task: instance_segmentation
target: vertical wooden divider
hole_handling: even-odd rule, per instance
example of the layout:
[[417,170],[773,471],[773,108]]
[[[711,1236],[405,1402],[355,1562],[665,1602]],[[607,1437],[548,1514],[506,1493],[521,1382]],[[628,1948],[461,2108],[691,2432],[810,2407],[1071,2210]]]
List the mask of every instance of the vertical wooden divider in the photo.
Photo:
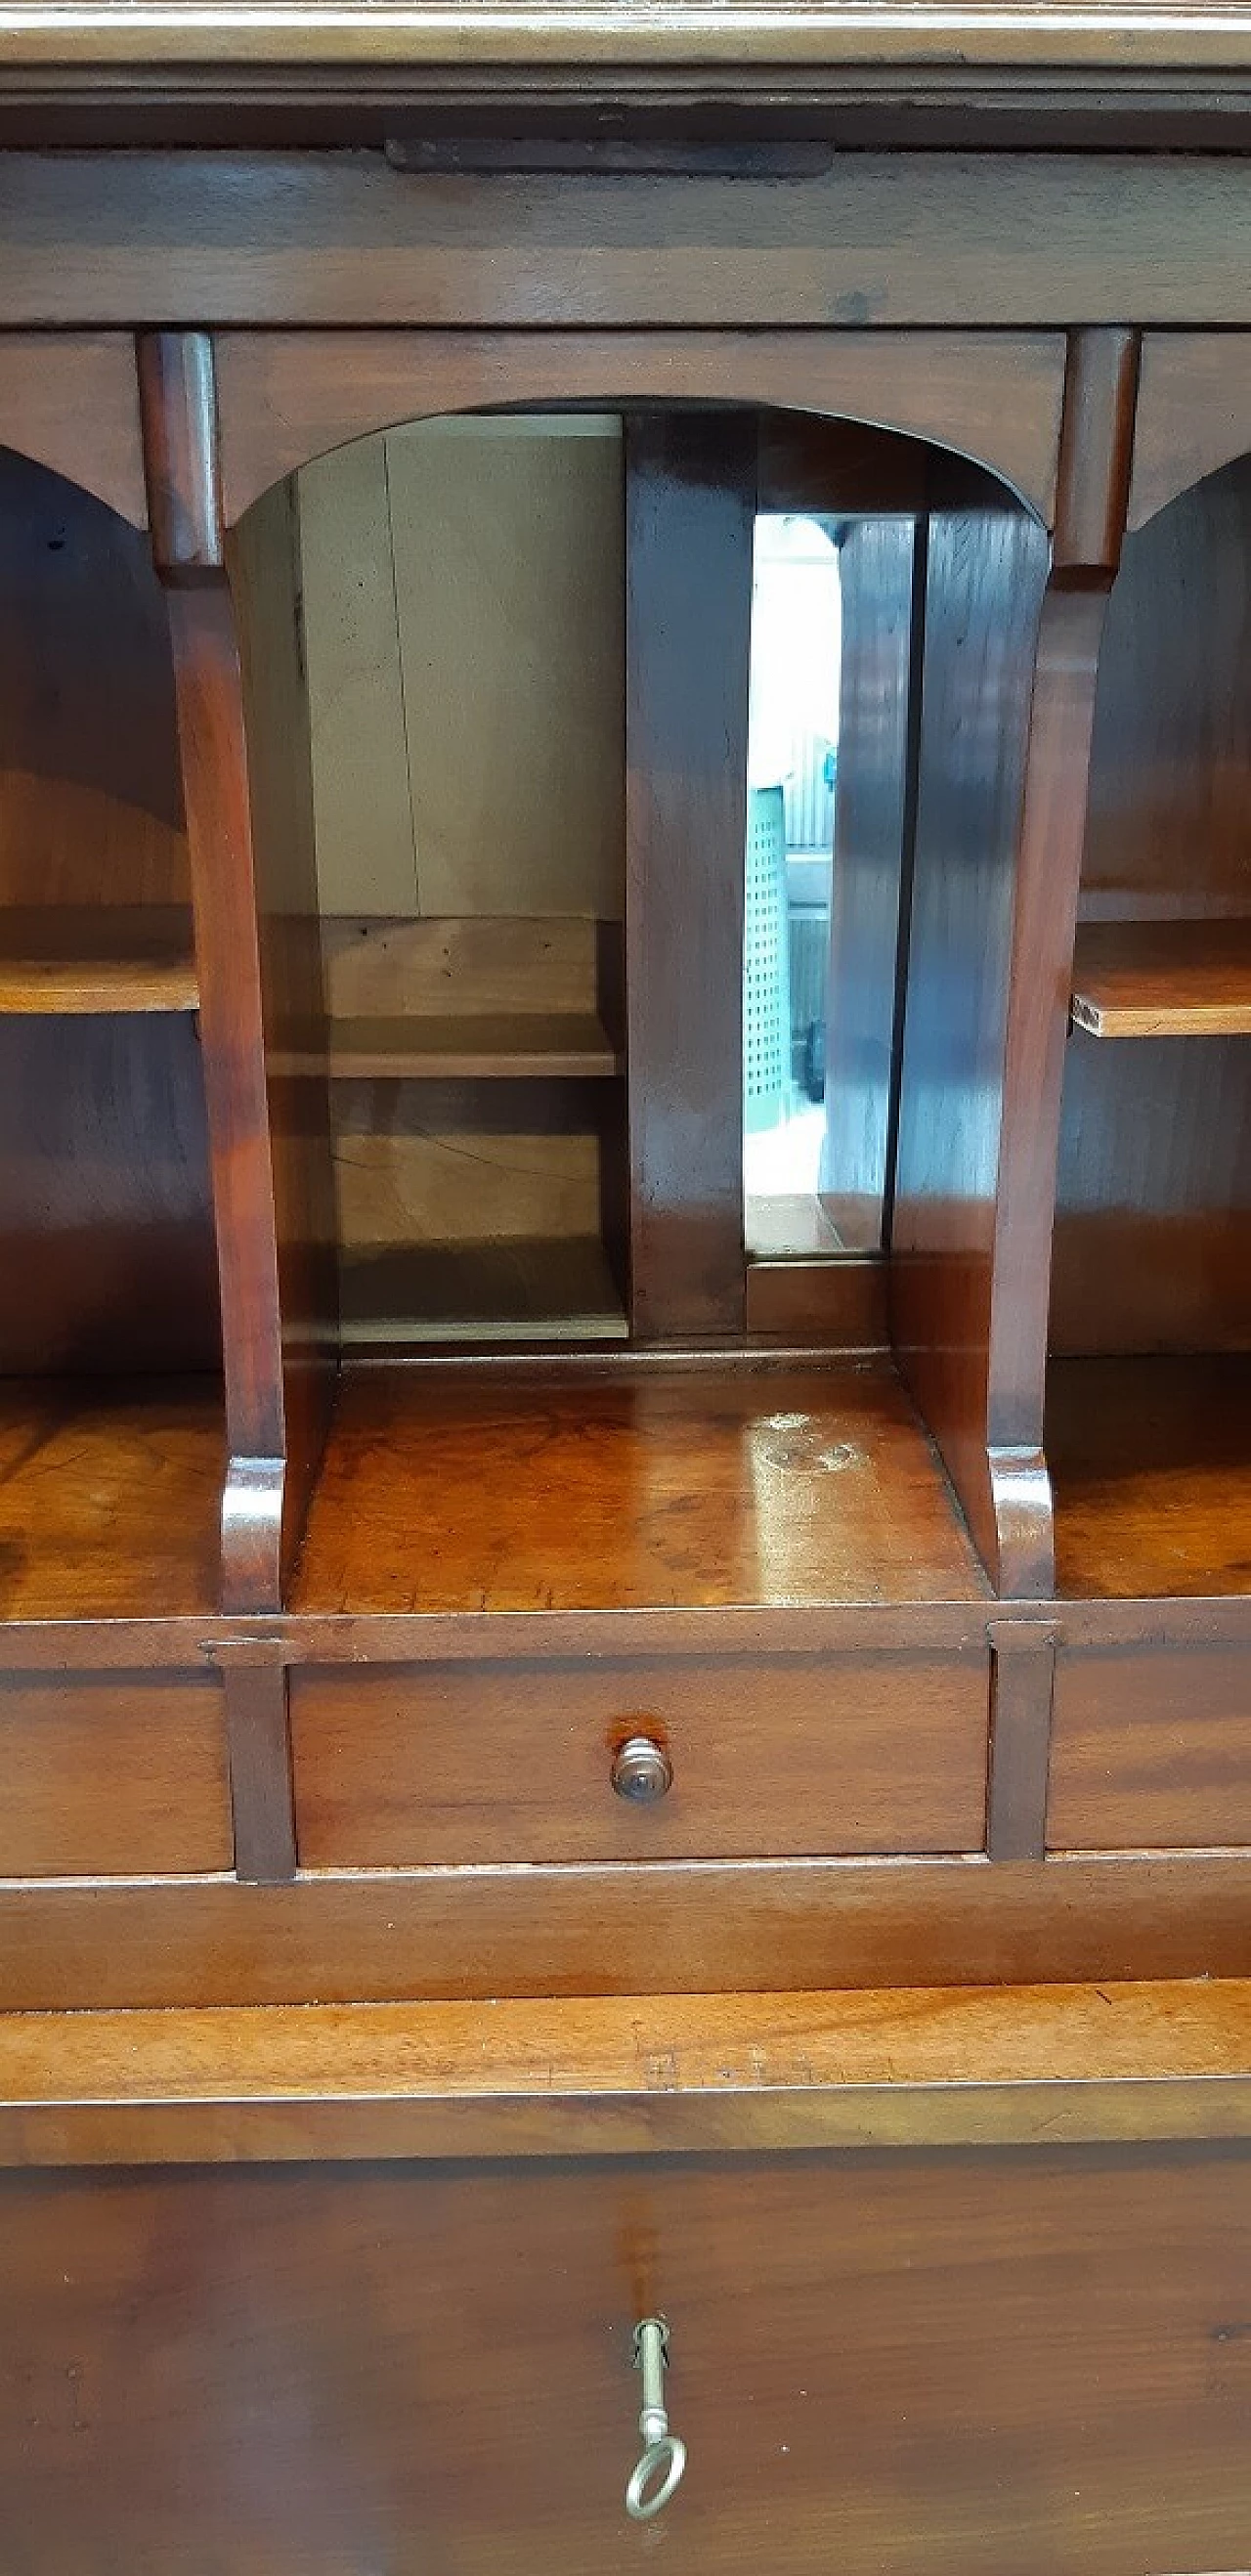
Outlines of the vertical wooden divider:
[[[945,672],[934,665],[943,629],[941,590],[927,619],[926,692],[932,703],[946,686],[958,721],[965,790],[951,803],[952,736],[935,740],[933,776],[927,780],[923,723],[908,1024],[905,1030],[892,1286],[897,1347],[1000,1595],[1044,1599],[1054,1592],[1053,1508],[1043,1438],[1050,1255],[1070,981],[1098,660],[1104,615],[1125,524],[1137,383],[1138,335],[1110,328],[1070,334],[1052,546],[1028,691],[1018,686],[1032,564],[1029,524],[1005,507],[983,519],[992,535],[980,564],[975,525],[957,531],[946,553],[952,585],[963,579],[968,602],[993,611],[973,647],[965,604],[949,621]],[[1006,999],[996,925],[1010,883]],[[952,1057],[971,1027],[977,1042],[962,1073]],[[1020,771],[1011,734],[1023,716],[1027,724]],[[984,796],[994,829],[979,834],[977,797]],[[944,562],[941,531],[936,524],[930,571]],[[945,1058],[947,1109],[932,1078]],[[1003,624],[1016,598],[1018,634]]]
[[742,1333],[745,1317],[742,1143],[742,1000],[749,662],[756,475],[755,416],[673,412],[628,418],[626,435],[627,741],[626,931],[631,1205],[630,1261],[633,1334],[642,1342],[730,1338]]
[[[320,1043],[320,978],[309,800],[289,791],[284,812],[273,782],[301,759],[300,720],[277,634],[267,631],[257,661],[278,704],[245,709],[247,636],[236,606],[255,548],[244,544],[232,587],[220,497],[213,353],[208,335],[161,333],[140,337],[139,367],[153,551],[169,607],[191,868],[222,1311],[228,1459],[222,1510],[222,1607],[243,1613],[278,1612],[324,1437],[332,1386],[333,1318],[329,1155],[314,1058],[284,1052]],[[298,665],[293,583],[283,573],[279,548],[275,599],[244,604],[285,627],[286,663]],[[271,1076],[266,1041],[298,1068]],[[280,520],[287,504],[281,492],[257,506]]]

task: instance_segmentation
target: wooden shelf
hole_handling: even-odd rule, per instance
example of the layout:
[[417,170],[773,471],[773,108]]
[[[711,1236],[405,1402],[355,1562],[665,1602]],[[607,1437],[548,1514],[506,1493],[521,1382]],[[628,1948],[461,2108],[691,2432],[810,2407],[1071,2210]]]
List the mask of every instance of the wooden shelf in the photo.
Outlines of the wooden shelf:
[[984,1600],[989,1589],[942,1472],[889,1363],[767,1370],[652,1367],[558,1374],[517,1368],[347,1368],[293,1591],[293,1608],[392,1613]]
[[623,1340],[628,1324],[602,1244],[591,1237],[553,1239],[503,1238],[488,1242],[348,1252],[341,1265],[341,1332],[345,1346],[384,1346],[391,1349],[434,1344],[524,1341],[595,1342]]
[[398,2158],[880,2147],[1093,2144],[1164,2138],[1245,2140],[1251,2092],[1251,1981],[1220,1981],[845,1993],[632,1995],[475,2003],[353,2004],[9,2014],[0,2018],[0,2153],[7,2164],[285,2160],[332,2156]]
[[93,1015],[195,1012],[199,1002],[189,909],[163,906],[97,906],[0,909],[0,1015]]
[[435,1017],[345,1018],[330,1023],[329,1058],[331,1077],[339,1079],[436,1079],[475,1080],[612,1078],[624,1070],[624,1059],[596,1015],[526,1013]]
[[1056,1499],[1058,1592],[1068,1598],[1196,1597],[1251,1592],[1251,1354],[1081,1359],[1053,1363],[1049,1372],[1046,1446]]
[[1225,917],[1202,920],[1095,923],[1082,926],[1077,933],[1071,1013],[1075,1026],[1101,1039],[1251,1035],[1251,920]]
[[214,1379],[100,1380],[0,1380],[0,1614],[4,1619],[117,1618],[210,1612],[219,1598],[219,1525],[225,1456],[221,1389]]

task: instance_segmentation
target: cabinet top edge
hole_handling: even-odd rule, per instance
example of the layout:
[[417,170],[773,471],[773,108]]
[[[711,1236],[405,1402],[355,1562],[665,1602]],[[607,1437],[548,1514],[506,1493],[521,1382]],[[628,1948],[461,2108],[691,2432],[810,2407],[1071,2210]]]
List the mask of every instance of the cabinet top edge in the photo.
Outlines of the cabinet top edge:
[[31,0],[31,5],[0,7],[0,86],[23,71],[72,79],[90,65],[192,78],[197,70],[380,73],[384,71],[526,69],[553,76],[565,71],[722,69],[753,86],[768,72],[817,75],[838,69],[922,71],[959,87],[973,73],[1094,74],[1132,84],[1167,72],[1187,83],[1251,67],[1251,6],[1179,7],[1160,0],[1087,0],[1086,6],[1058,6],[1055,0],[967,0],[945,7],[926,0],[660,0],[289,0]]

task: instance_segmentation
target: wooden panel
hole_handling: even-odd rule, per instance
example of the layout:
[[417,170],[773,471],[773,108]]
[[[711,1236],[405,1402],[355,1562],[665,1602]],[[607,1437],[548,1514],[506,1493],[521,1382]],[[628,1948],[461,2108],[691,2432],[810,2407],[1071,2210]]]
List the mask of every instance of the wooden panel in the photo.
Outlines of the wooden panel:
[[930,522],[925,613],[925,666],[892,1244],[891,1288],[896,1348],[974,1518],[975,1533],[992,1566],[1000,1548],[987,1461],[987,1357],[992,1319],[992,1258],[1004,1077],[1010,944],[1033,660],[1047,556],[1042,532],[1021,513],[984,507],[936,511]]
[[1114,1038],[1251,1035],[1251,921],[1218,918],[1205,921],[1087,924],[1080,931],[1074,962],[1074,987],[1071,1005],[1074,1022],[1097,1037]]
[[1251,766],[1251,712],[1246,685],[1246,639],[1251,587],[1251,461],[1249,456],[1177,502],[1126,542],[1122,564],[1110,594],[1098,678],[1082,888],[1083,916],[1138,919],[1251,912],[1251,876],[1245,824],[1247,771]]
[[919,718],[925,551],[915,518],[885,517],[862,520],[847,530],[838,554],[842,613],[842,672],[826,1030],[826,1132],[820,1173],[823,1197],[834,1206],[840,1239],[852,1250],[875,1250],[882,1242],[888,1180],[893,1166],[901,924],[906,926],[911,864],[912,799]]
[[691,2160],[665,2166],[191,2174],[12,2176],[0,2188],[0,2370],[28,2401],[5,2412],[0,2461],[29,2576],[102,2575],[111,2550],[138,2576],[247,2560],[275,2576],[331,2576],[366,2549],[381,2562],[624,2574],[640,2557],[621,2491],[639,2446],[630,2332],[638,2315],[662,2307],[671,2325],[670,2403],[692,2464],[664,2536],[695,2576],[743,2576],[763,2561],[787,2576],[827,2569],[832,2525],[847,2575],[1123,2576],[1132,2568],[1235,2566],[1246,2531],[1247,2235],[1251,2174],[1245,2151],[1202,2149],[1023,2151],[1012,2157]]
[[1244,1040],[1140,1041],[1128,1048],[1110,1047],[1076,1033],[1069,1047],[1065,1076],[1060,1183],[1051,1280],[1050,1344],[1057,1355],[1246,1347],[1251,1327],[1251,1060]]
[[[406,1867],[430,1863],[773,1855],[795,1853],[980,1849],[984,1838],[989,1674],[985,1645],[971,1644],[963,1657],[719,1658],[696,1662],[556,1663],[292,1672],[291,1700],[299,1848],[304,1867]],[[614,1793],[612,1767],[621,1746],[637,1734],[664,1748],[673,1785],[652,1807]],[[906,1729],[909,1759],[901,1766],[894,1748]]]
[[0,456],[0,903],[43,907],[187,903],[190,883],[182,807],[169,635],[163,602],[145,540],[96,501],[22,457]]
[[362,441],[310,465],[300,480],[299,541],[319,895],[322,912],[404,914],[416,910],[417,866],[405,737],[405,720],[386,453],[382,439]]
[[[1245,276],[1251,261],[1251,183],[1240,159],[1099,153],[843,152],[822,176],[784,187],[772,176],[705,181],[490,174],[478,181],[392,172],[379,152],[216,152],[7,153],[0,177],[0,320],[38,327],[195,318],[218,325],[669,325],[860,330],[866,325],[982,328],[1038,324],[1246,325]],[[740,57],[767,72],[755,24],[734,31]],[[92,244],[91,260],[66,260],[67,239]],[[830,30],[805,22],[808,43],[826,47]],[[1173,45],[1202,41],[1191,16]],[[865,27],[863,43],[880,50],[884,31]]]
[[7,1018],[0,1014],[0,1246],[0,1357],[6,1372],[57,1370],[79,1373],[134,1369],[215,1369],[220,1362],[220,1328],[212,1226],[201,1051],[188,1015]]
[[1194,1642],[1154,1654],[1110,1649],[1062,1653],[1057,1664],[1047,1837],[1053,1847],[1072,1849],[1229,1846],[1251,1843],[1251,1654]]
[[0,1604],[4,1619],[136,1618],[211,1611],[218,1591],[218,1525],[224,1450],[221,1392],[213,1378],[177,1382],[148,1376],[140,1382],[68,1382],[57,1378],[0,1380]]
[[973,1858],[867,1859],[668,1863],[626,1869],[612,1863],[319,1875],[264,1889],[212,1881],[178,1886],[0,1890],[0,2005],[6,2010],[292,2002],[786,1990],[1236,1976],[1245,1974],[1251,1864],[1243,1857],[1147,1857],[992,1864]]
[[77,333],[28,336],[0,331],[0,446],[32,459],[89,492],[138,528],[146,527],[147,515],[134,340],[128,331],[106,336]]
[[848,416],[927,436],[975,457],[1001,475],[1047,520],[1053,505],[1065,343],[1055,334],[986,337],[958,332],[904,339],[825,328],[800,334],[772,330],[707,332],[662,338],[640,333],[362,333],[226,332],[217,343],[222,405],[222,465],[229,517],[235,519],[270,482],[347,439],[418,416],[496,407],[588,402],[613,409],[684,397],[739,408],[780,406]]
[[[1233,466],[1162,513],[1129,542],[1111,597],[1099,674],[1082,897],[1082,939],[1113,940],[1125,923],[1159,924],[1133,937],[1233,943],[1251,904],[1245,817],[1251,739],[1246,692],[1247,563],[1251,532],[1251,466]],[[1060,1352],[1235,1346],[1247,1340],[1251,1257],[1251,1058],[1241,1040],[1204,1039],[1181,1047],[1145,1039],[1127,1051],[1078,1038],[1069,1047],[1065,1081],[1050,1323],[1051,1345]]]
[[94,1677],[5,1676],[0,1683],[0,1761],[5,1785],[0,1810],[0,1876],[11,1878],[97,1876],[203,1871],[230,1867],[232,1853],[220,1685],[212,1678],[136,1672]]
[[632,1996],[461,2004],[256,2007],[199,2012],[90,2013],[0,2017],[0,2164],[289,2160],[307,2157],[557,2156],[585,2149],[602,2156],[758,2148],[974,2146],[1245,2138],[1251,1998],[1245,1981],[766,1995]]
[[1049,1371],[1047,1447],[1056,1493],[1058,1590],[1078,1598],[1211,1595],[1251,1591],[1251,1355],[1226,1355],[1057,1361]]
[[1147,334],[1143,341],[1137,431],[1128,524],[1136,530],[1183,491],[1251,448],[1251,334],[1239,329],[1216,336],[1184,331],[1162,335]]
[[898,1598],[979,1600],[985,1584],[936,1462],[888,1366],[820,1369],[647,1370],[617,1377],[511,1372],[506,1380],[465,1371],[348,1373],[293,1595],[293,1607],[356,1611],[523,1610]]
[[[510,422],[427,424],[386,440],[410,787],[416,838],[417,910],[426,916],[621,914],[624,834],[623,516],[621,450],[618,424]],[[356,896],[341,909],[367,908]]]
[[[263,1359],[256,1449],[285,1454],[281,1520],[283,1564],[293,1554],[324,1439],[337,1325],[334,1212],[307,702],[299,634],[299,540],[294,491],[288,487],[272,493],[236,533],[231,566],[247,744],[246,781],[254,852],[261,1011],[266,1059],[267,1175],[272,1198],[258,1209],[276,1254],[277,1300],[257,1309],[281,1334],[276,1377],[273,1352]],[[272,1405],[281,1406],[282,1435],[267,1443],[259,1435]],[[236,1590],[234,1607],[278,1607],[277,1599],[247,1601]]]
[[[1189,121],[1173,82],[1187,74],[1227,73],[1230,109],[1242,104],[1250,49],[1242,25],[1175,9],[1143,10],[1131,53],[1119,27],[1088,6],[1059,13],[1046,2],[1016,20],[971,5],[937,8],[921,0],[906,22],[813,28],[804,7],[780,5],[770,18],[770,54],[760,64],[755,24],[726,16],[707,28],[698,10],[683,5],[659,28],[646,19],[609,34],[578,11],[546,32],[541,50],[526,15],[483,22],[471,7],[453,6],[442,21],[393,24],[364,7],[345,6],[329,26],[313,5],[295,6],[281,21],[217,19],[210,10],[152,6],[142,23],[73,20],[70,46],[63,11],[45,1],[23,13],[10,49],[17,96],[24,95],[23,75],[37,69],[59,109],[80,101],[79,76],[85,65],[93,87],[119,92],[134,113],[133,79],[157,67],[172,88],[194,31],[196,66],[214,67],[217,96],[250,67],[266,69],[265,96],[307,97],[301,73],[327,72],[337,98],[354,72],[384,76],[420,65],[425,76],[445,69],[450,52],[469,75],[472,99],[503,66],[556,76],[594,63],[629,64],[647,97],[652,76],[668,82],[679,67],[727,75],[752,95],[754,72],[771,97],[784,74],[786,97],[803,69],[835,63],[848,76],[881,66],[912,71],[922,98],[932,97],[931,75],[951,72],[954,39],[961,69],[984,76],[1021,74],[1030,66],[1069,73],[1081,123],[1089,124],[1093,105],[1122,119],[1144,93]],[[616,131],[497,138],[491,128],[463,138],[455,125],[450,133],[402,138],[396,165],[455,169],[692,170],[730,168],[796,175],[826,166],[821,147],[715,138],[706,144]],[[1201,90],[1196,105],[1211,115],[1222,103]],[[1015,82],[1006,92],[1021,115]]]
[[331,916],[323,924],[326,999],[331,1018],[439,1016],[451,1010],[467,1014],[600,1013],[616,1031],[620,1019],[621,937],[617,922],[557,916],[531,920],[516,916],[411,920]]
[[630,1258],[632,1321],[636,1338],[649,1342],[734,1335],[744,1326],[742,1123],[744,876],[755,443],[750,422],[671,415],[631,418],[627,430],[627,876],[626,987],[630,1076]]

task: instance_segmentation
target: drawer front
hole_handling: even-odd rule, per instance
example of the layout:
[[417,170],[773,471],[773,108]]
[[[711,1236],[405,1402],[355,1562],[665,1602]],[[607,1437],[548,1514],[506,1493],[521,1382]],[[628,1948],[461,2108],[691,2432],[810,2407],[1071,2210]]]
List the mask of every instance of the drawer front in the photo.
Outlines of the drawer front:
[[[1251,2389],[1251,2166],[1246,2151],[1152,2150],[662,2159],[574,2165],[240,2169],[0,2176],[0,2514],[20,2576],[360,2575],[377,2568],[468,2576],[633,2576],[647,2563],[691,2576],[1138,2576],[1247,2566]],[[685,2483],[650,2534],[626,2521],[622,2490],[640,2450],[631,2329],[652,2310],[670,2323],[670,2420],[690,2451]]]
[[1176,1848],[1251,1845],[1251,1650],[1194,1644],[1155,1650],[1082,1649],[1059,1655],[1056,1669],[1046,1838],[1051,1849]]
[[[291,1676],[292,1745],[300,1861],[306,1867],[397,1867],[439,1863],[978,1850],[984,1845],[988,1715],[988,1657],[981,1641],[945,1655],[908,1654],[555,1661],[523,1664],[294,1669]],[[649,1740],[672,1771],[671,1785],[649,1805],[614,1790],[614,1763],[633,1739]]]
[[0,1877],[123,1876],[229,1870],[234,1864],[221,1684],[211,1675],[111,1673],[92,1675],[8,1674],[0,1679]]

